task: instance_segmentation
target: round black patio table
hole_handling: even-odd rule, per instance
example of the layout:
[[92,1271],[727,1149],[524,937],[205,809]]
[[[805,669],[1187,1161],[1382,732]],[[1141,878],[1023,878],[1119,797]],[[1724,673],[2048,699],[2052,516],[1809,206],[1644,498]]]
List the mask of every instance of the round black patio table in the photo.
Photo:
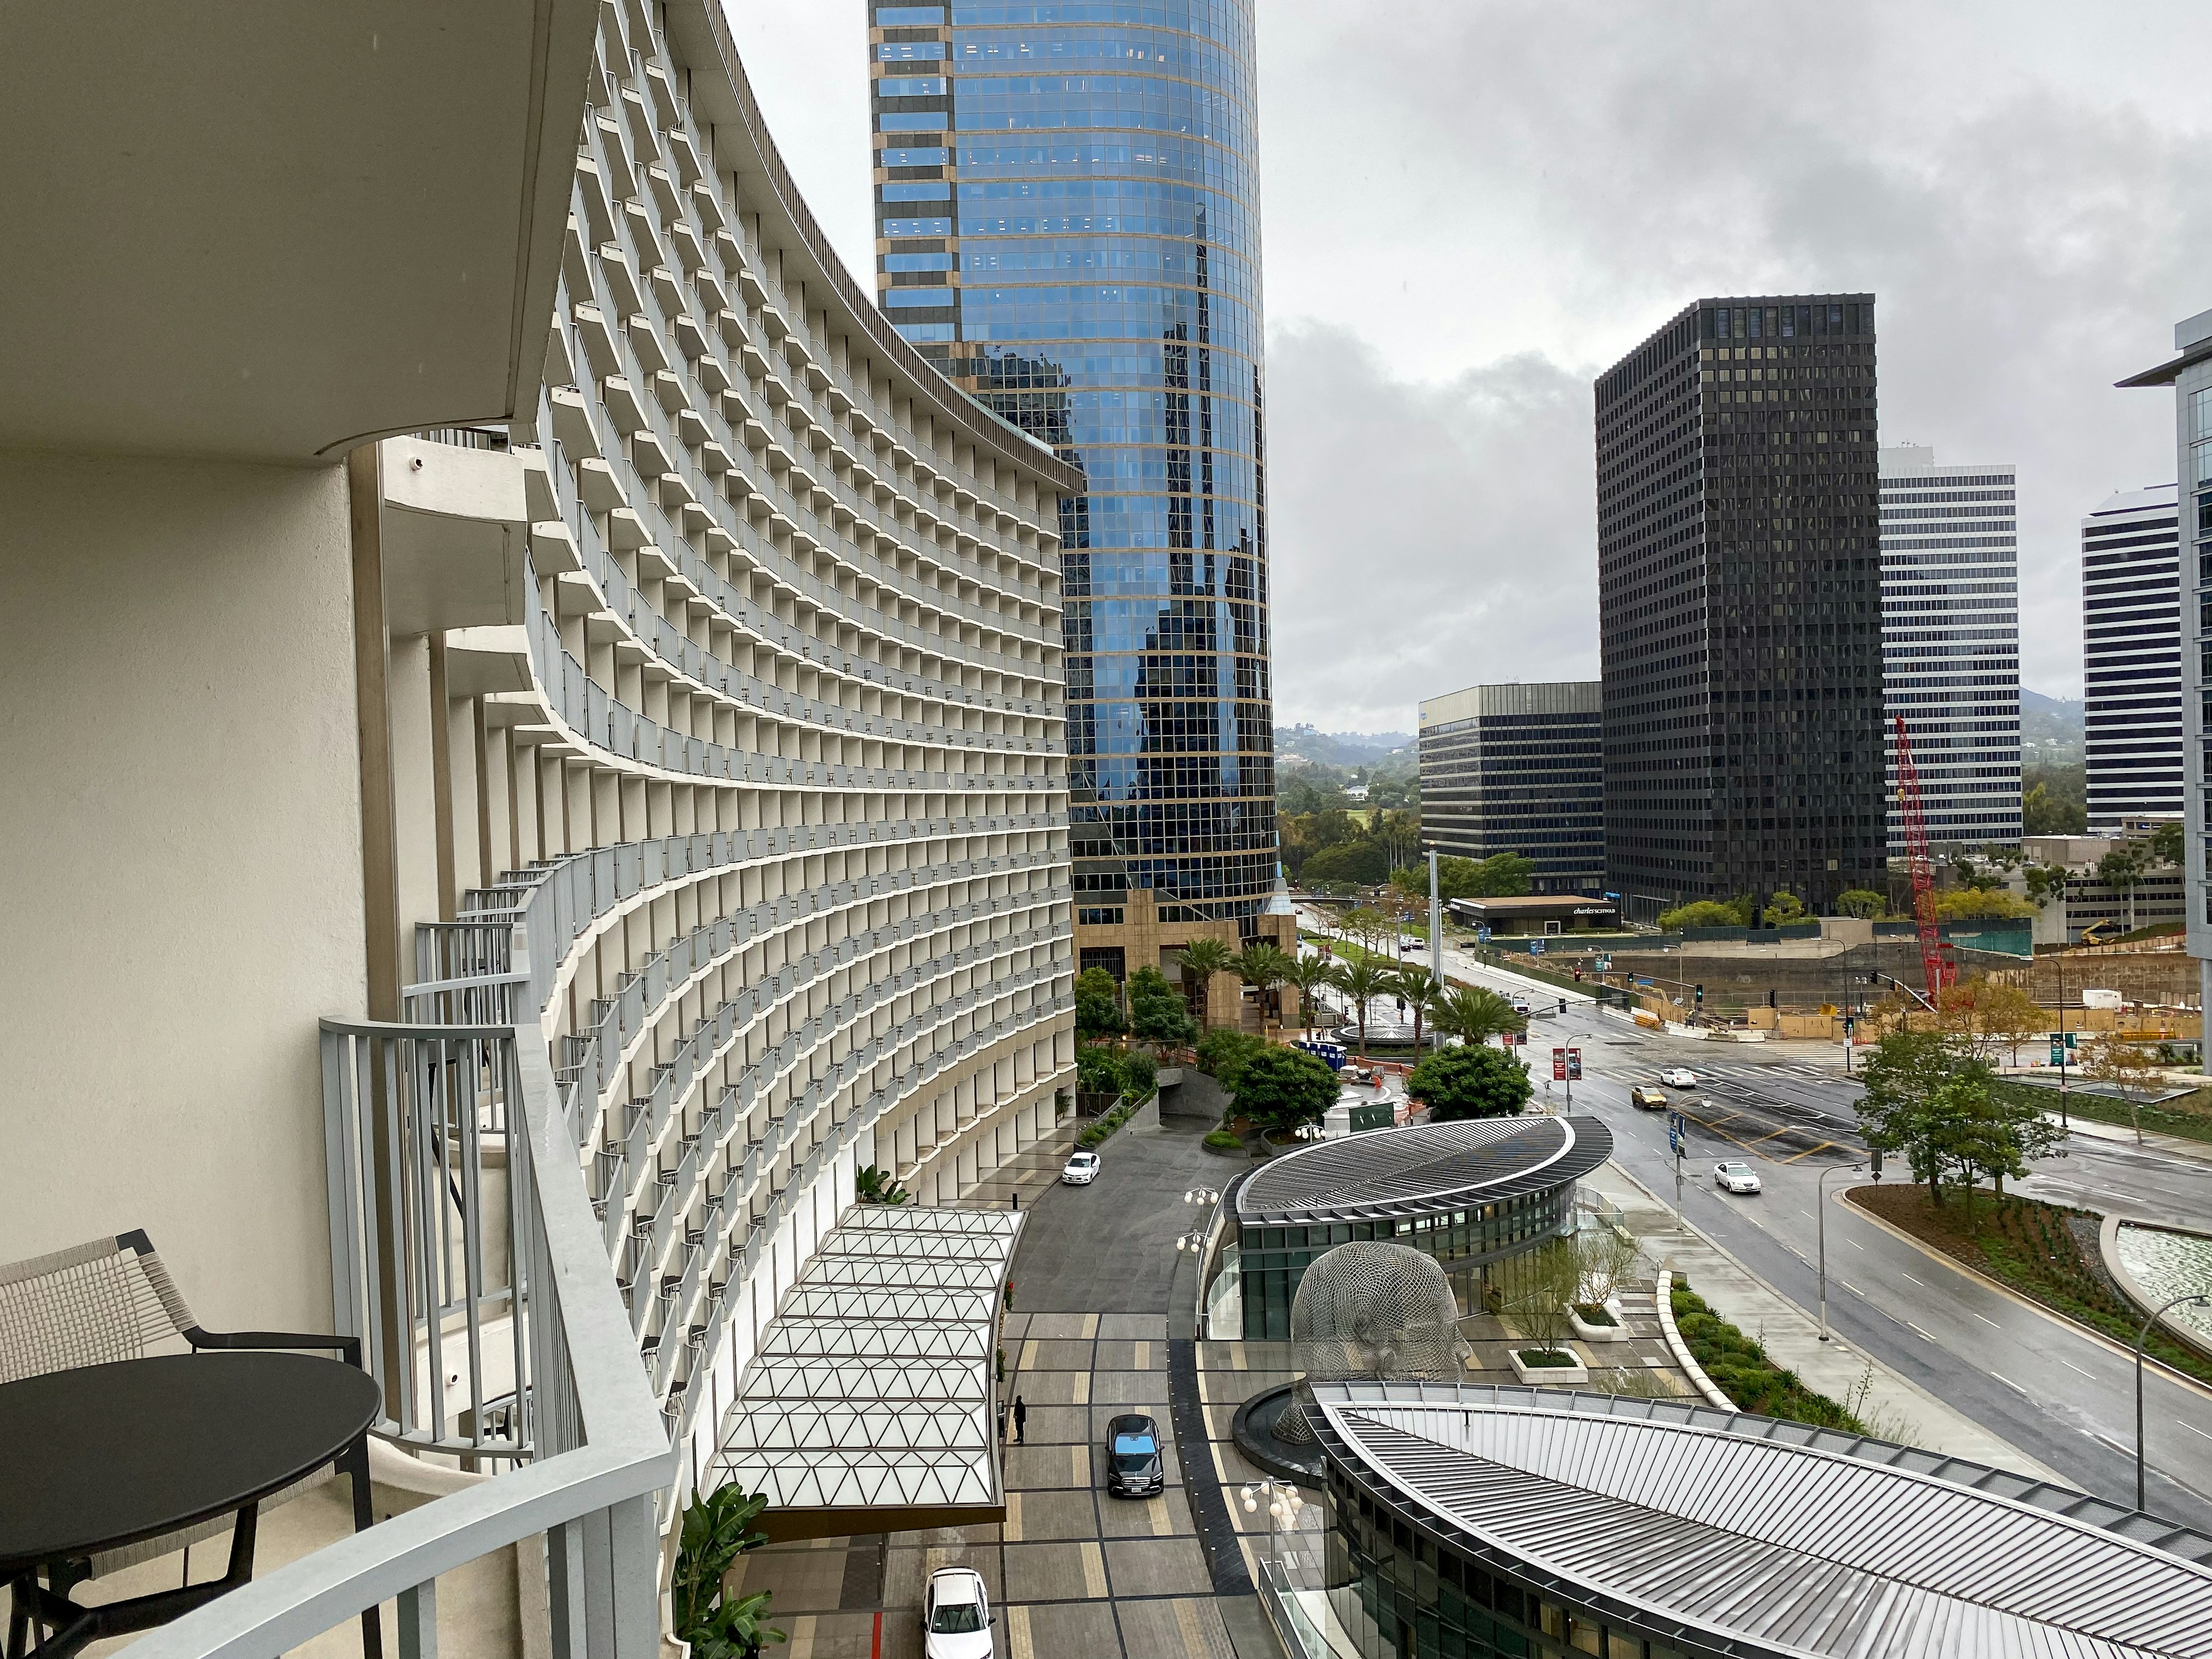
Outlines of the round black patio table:
[[[230,1351],[155,1357],[58,1371],[0,1386],[0,1574],[15,1587],[10,1648],[21,1642],[22,1615],[36,1604],[40,1622],[61,1627],[37,1655],[64,1655],[93,1639],[161,1624],[250,1579],[256,1505],[262,1499],[341,1458],[356,1475],[356,1525],[366,1516],[366,1431],[381,1404],[378,1385],[359,1369],[329,1358],[274,1351]],[[240,1516],[225,1578],[90,1609],[74,1606],[34,1582],[41,1567],[65,1589],[75,1577],[64,1565],[234,1512]]]

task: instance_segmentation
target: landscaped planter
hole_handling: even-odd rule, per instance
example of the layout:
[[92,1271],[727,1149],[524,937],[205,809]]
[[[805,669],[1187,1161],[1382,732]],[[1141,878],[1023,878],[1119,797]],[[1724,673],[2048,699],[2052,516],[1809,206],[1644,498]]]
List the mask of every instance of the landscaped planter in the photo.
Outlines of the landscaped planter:
[[[1512,1368],[1522,1383],[1530,1386],[1570,1386],[1585,1384],[1589,1381],[1587,1368],[1569,1350],[1552,1350],[1553,1357],[1565,1357],[1572,1362],[1567,1364],[1530,1365],[1524,1363],[1522,1350],[1516,1347],[1508,1351]],[[1531,1348],[1530,1352],[1541,1352]]]
[[1599,1324],[1587,1322],[1577,1309],[1570,1308],[1569,1314],[1571,1327],[1577,1339],[1588,1342],[1606,1343],[1623,1341],[1629,1338],[1626,1322],[1616,1305],[1609,1302],[1604,1305],[1604,1310],[1611,1318],[1611,1323]]

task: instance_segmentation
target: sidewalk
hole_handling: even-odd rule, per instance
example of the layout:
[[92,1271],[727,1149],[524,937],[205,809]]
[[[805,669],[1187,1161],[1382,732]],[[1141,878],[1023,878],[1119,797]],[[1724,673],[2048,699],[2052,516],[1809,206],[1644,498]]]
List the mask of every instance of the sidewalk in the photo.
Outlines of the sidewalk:
[[1680,1273],[1716,1312],[1762,1345],[1775,1362],[1795,1371],[1808,1387],[1839,1402],[1864,1388],[1857,1413],[1881,1438],[1905,1440],[1924,1449],[2064,1485],[2073,1484],[1838,1336],[1821,1344],[1816,1320],[1692,1227],[1676,1237],[1674,1212],[1615,1164],[1607,1163],[1582,1182],[1622,1207],[1631,1228],[1663,1266]]

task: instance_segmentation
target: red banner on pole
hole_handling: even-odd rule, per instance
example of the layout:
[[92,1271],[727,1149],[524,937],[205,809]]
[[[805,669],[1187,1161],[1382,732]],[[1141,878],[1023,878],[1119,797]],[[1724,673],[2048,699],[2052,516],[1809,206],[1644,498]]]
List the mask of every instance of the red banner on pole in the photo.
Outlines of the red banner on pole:
[[1568,1049],[1556,1046],[1553,1050],[1553,1076],[1554,1080],[1565,1081],[1568,1077]]

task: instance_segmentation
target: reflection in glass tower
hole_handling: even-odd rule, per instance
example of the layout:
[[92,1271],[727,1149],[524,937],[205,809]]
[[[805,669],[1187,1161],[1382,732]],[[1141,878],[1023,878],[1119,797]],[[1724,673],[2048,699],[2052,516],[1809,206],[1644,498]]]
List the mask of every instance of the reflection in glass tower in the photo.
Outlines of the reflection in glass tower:
[[1248,920],[1263,909],[1277,875],[1267,645],[1263,410],[1252,4],[1247,0],[1148,0],[1148,3],[908,5],[871,3],[880,300],[901,332],[981,401],[1081,467],[1091,487],[1063,508],[1065,613],[1079,922],[1115,923],[1121,883],[1152,889],[1165,921]]

